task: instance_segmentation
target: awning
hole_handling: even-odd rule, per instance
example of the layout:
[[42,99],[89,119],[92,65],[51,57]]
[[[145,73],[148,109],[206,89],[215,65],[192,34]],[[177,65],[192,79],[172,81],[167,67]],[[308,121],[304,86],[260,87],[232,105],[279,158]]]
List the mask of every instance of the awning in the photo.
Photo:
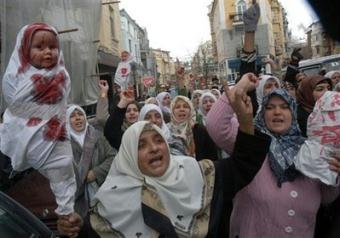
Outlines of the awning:
[[234,69],[239,70],[240,66],[240,59],[232,59],[228,60],[228,68],[230,69]]
[[100,64],[107,65],[112,67],[117,68],[118,65],[120,61],[120,58],[118,56],[101,51],[98,51],[97,58],[98,56],[98,63]]

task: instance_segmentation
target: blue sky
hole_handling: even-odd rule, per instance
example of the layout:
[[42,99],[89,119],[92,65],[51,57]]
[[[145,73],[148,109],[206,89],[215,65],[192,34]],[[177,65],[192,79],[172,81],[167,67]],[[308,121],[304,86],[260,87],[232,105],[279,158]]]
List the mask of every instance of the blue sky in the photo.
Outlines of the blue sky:
[[[170,51],[171,57],[177,57],[183,60],[191,57],[196,50],[199,44],[210,39],[210,31],[207,7],[213,0],[121,0],[119,5],[121,9],[124,8],[132,18],[136,21],[138,25],[147,29],[151,47]],[[304,37],[304,31],[298,28],[301,23],[306,27],[311,24],[316,17],[306,2],[306,0],[279,0],[287,11],[288,16],[289,26],[292,30],[293,34],[299,37]]]

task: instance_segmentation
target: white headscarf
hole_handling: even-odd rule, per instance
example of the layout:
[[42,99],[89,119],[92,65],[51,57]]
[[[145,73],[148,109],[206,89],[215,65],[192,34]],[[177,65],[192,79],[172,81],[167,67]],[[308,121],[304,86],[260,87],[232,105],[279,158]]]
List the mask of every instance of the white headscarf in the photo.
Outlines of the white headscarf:
[[324,77],[331,79],[335,73],[340,73],[340,71],[334,70],[332,71],[328,71],[330,72],[326,73]]
[[[191,101],[194,106],[194,97],[197,93],[198,94],[201,96],[203,94],[203,90],[194,90],[191,96]],[[198,104],[197,107],[199,106]],[[196,108],[195,109],[196,111]]]
[[[145,104],[154,104],[158,106],[159,104],[159,103],[156,97],[151,97],[145,100]],[[154,100],[156,102],[151,102]]]
[[260,77],[259,84],[256,89],[256,95],[258,104],[258,108],[257,113],[261,110],[262,101],[264,96],[264,88],[265,84],[269,79],[273,79],[278,83],[279,87],[280,88],[281,88],[281,84],[279,79],[277,77],[270,75],[263,75],[261,76]]
[[161,108],[162,112],[168,113],[170,114],[171,112],[169,107],[163,105],[163,101],[164,97],[168,95],[171,99],[171,97],[170,93],[166,92],[162,92],[158,94],[156,98],[158,100],[160,108]]
[[162,120],[162,124],[161,129],[167,141],[170,137],[170,131],[163,119],[163,114],[158,106],[154,104],[145,104],[142,108],[140,112],[138,120],[140,121],[145,120],[145,115],[146,117],[147,113],[153,110],[158,112],[161,116]]
[[[191,228],[192,220],[195,215],[202,207],[203,191],[204,183],[199,164],[193,158],[184,156],[172,156],[168,154],[170,160],[169,165],[164,175],[160,177],[149,177],[145,175],[139,170],[138,163],[138,148],[139,138],[145,126],[149,122],[143,121],[139,121],[128,128],[123,135],[121,146],[104,183],[100,188],[95,198],[99,201],[98,206],[99,215],[109,221],[113,229],[120,232],[126,237],[134,237],[137,232],[141,233],[143,238],[150,237],[150,228],[144,224],[141,208],[142,198],[141,196],[143,183],[151,186],[155,188],[168,214],[173,226],[178,230],[186,232]],[[152,124],[153,128],[165,139],[160,128]],[[179,221],[176,217],[178,214],[182,214],[184,218]]]
[[338,83],[334,86],[333,91],[340,92],[340,82]]
[[204,110],[203,105],[204,98],[209,97],[213,99],[215,103],[217,101],[216,97],[210,92],[206,92],[202,94],[199,101],[199,112],[202,116],[203,120],[203,124],[205,125],[206,117],[208,113]]
[[221,95],[221,93],[218,89],[214,88],[212,89],[211,90],[212,93],[213,91],[217,93],[218,94],[218,98],[215,96],[216,99],[218,99]]
[[[31,167],[38,169],[46,162],[57,144],[66,140],[65,115],[67,104],[67,100],[70,90],[70,79],[68,73],[65,68],[63,55],[60,49],[57,64],[51,68],[36,68],[30,64],[30,45],[35,32],[42,30],[52,32],[57,38],[59,44],[58,34],[55,28],[44,23],[34,23],[23,27],[18,33],[15,47],[5,72],[2,82],[2,91],[5,99],[8,105],[4,115],[4,122],[2,126],[0,134],[1,138],[1,151],[11,158],[13,169],[19,171],[27,169]],[[69,149],[64,148],[67,144],[63,142],[63,146],[57,146],[64,151],[64,158]]]
[[132,83],[131,70],[131,66],[134,62],[134,60],[133,56],[129,53],[129,55],[128,59],[124,61],[120,61],[120,62],[115,73],[114,82],[119,85],[122,89],[126,90]]
[[[87,129],[88,125],[88,124],[85,111],[84,112],[83,108],[78,105],[69,105],[69,106],[66,113],[66,128],[69,135],[72,138],[82,147],[83,147]],[[85,126],[83,131],[79,132],[76,131],[72,128],[71,123],[71,114],[76,110],[77,110],[83,113],[85,120]]]

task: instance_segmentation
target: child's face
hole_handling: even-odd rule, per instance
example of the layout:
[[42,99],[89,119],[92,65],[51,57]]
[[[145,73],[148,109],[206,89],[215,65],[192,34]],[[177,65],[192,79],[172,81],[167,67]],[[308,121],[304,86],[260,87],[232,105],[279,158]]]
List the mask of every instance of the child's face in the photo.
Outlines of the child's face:
[[59,47],[58,42],[56,36],[52,32],[44,30],[40,30],[36,32],[35,32],[32,38],[30,49],[30,64],[37,68],[50,68],[56,65],[57,63],[59,52]]

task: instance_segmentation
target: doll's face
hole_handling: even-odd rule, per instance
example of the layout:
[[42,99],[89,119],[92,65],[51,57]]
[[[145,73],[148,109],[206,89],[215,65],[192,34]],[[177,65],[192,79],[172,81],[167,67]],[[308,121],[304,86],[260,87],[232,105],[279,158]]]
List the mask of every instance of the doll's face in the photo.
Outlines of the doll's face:
[[122,53],[121,51],[121,61],[123,61],[123,62],[127,60],[128,60],[128,59],[130,55],[127,51],[123,51]]
[[56,65],[57,63],[58,58],[59,54],[59,48],[58,41],[54,33],[44,30],[40,30],[35,32],[32,38],[31,44],[30,47],[30,64],[37,68],[41,69],[42,68],[50,68]]

